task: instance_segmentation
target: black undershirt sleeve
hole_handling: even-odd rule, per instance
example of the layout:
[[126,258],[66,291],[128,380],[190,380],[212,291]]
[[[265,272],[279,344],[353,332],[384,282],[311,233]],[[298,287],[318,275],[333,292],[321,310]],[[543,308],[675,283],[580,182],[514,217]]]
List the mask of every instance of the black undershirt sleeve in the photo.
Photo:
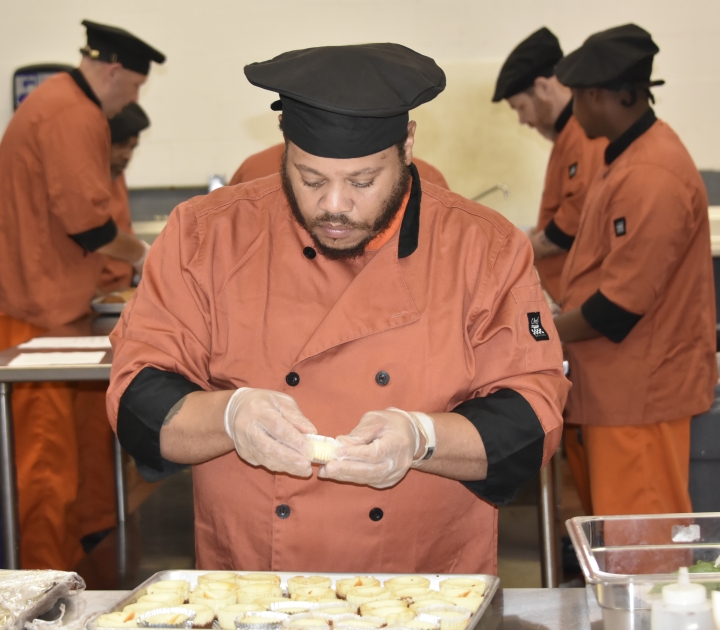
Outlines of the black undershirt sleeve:
[[203,389],[177,373],[160,370],[152,367],[145,367],[137,374],[121,397],[118,411],[117,434],[120,444],[135,460],[138,470],[146,481],[152,482],[161,480],[187,467],[187,466],[168,461],[160,455],[160,430],[169,411],[184,396]]
[[581,313],[591,327],[610,340],[616,343],[622,342],[642,317],[642,315],[630,312],[611,301],[598,290],[595,294],[590,297],[581,307]]
[[553,218],[544,230],[545,236],[554,244],[563,249],[568,250],[572,247],[575,238],[561,230],[556,224]]
[[484,444],[488,461],[487,479],[480,481],[462,481],[463,485],[482,498],[501,506],[512,501],[520,487],[538,473],[542,464],[545,432],[533,408],[522,395],[512,389],[502,389],[486,397],[472,399],[458,405],[453,411],[467,418],[479,432]]
[[90,229],[80,233],[68,235],[85,251],[94,252],[113,241],[116,237],[118,233],[117,227],[112,217],[103,225],[99,227]]

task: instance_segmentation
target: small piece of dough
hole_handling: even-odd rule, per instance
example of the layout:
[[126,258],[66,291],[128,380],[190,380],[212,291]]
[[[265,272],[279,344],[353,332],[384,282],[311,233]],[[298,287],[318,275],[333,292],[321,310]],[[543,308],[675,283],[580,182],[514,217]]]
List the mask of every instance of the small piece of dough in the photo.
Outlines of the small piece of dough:
[[313,451],[312,458],[312,463],[324,464],[334,459],[338,445],[336,440],[328,437],[311,434],[305,436],[311,443]]

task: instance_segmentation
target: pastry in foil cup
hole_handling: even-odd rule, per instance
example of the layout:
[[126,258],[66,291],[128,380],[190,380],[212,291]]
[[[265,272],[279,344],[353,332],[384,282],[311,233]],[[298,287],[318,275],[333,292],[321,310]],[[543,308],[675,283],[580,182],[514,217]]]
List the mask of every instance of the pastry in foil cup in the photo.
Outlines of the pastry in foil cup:
[[466,627],[472,614],[471,610],[451,605],[449,606],[436,606],[420,609],[417,619],[421,621],[439,621],[441,630],[464,630]]
[[195,611],[196,615],[193,621],[193,628],[200,629],[207,629],[212,628],[215,617],[215,611],[210,606],[203,604],[183,604],[182,608],[184,608]]
[[179,606],[184,603],[184,597],[174,592],[158,592],[156,593],[143,595],[138,599],[138,603],[150,603],[157,604],[157,608],[164,607],[168,607]]
[[238,587],[236,591],[238,603],[251,603],[258,599],[269,597],[281,597],[283,592],[280,586],[270,582],[252,583]]
[[277,630],[282,627],[282,622],[290,616],[286,614],[278,612],[266,611],[260,612],[252,612],[240,615],[235,619],[235,625],[238,630]]
[[414,619],[416,615],[415,611],[401,605],[391,605],[384,608],[377,608],[372,610],[372,616],[384,618],[389,625],[401,624]]
[[371,576],[354,576],[356,577],[340,579],[336,583],[337,596],[344,599],[349,591],[360,586],[381,586],[380,581]]
[[296,614],[283,621],[283,628],[287,630],[302,630],[306,628],[310,630],[329,630],[330,626],[328,620],[315,616],[313,612],[308,613]]
[[334,459],[338,444],[336,440],[329,437],[312,434],[306,434],[305,436],[311,443],[313,451],[312,458],[312,463],[324,464]]
[[270,610],[270,606],[274,603],[279,602],[287,602],[292,601],[285,597],[262,597],[257,599],[252,602],[261,606],[267,610]]
[[417,617],[410,621],[403,623],[402,627],[409,630],[440,630],[440,623],[437,621],[424,620],[420,620],[419,621]]
[[238,573],[227,571],[217,571],[206,573],[198,577],[198,585],[202,585],[208,582],[222,582],[235,583],[238,576]]
[[383,585],[387,588],[393,590],[397,590],[412,587],[421,587],[430,588],[430,580],[424,576],[418,575],[406,575],[392,578],[385,581]]
[[137,627],[137,614],[133,611],[124,611],[122,612],[115,612],[103,614],[96,619],[95,624],[97,627],[106,628],[114,628]]
[[406,601],[410,604],[418,602],[424,599],[430,599],[435,598],[439,593],[427,587],[407,587],[405,588],[397,589],[393,591],[396,598]]
[[376,600],[385,599],[393,599],[393,591],[387,588],[374,586],[362,586],[349,590],[346,596],[346,601],[350,604],[358,607],[363,604]]
[[417,611],[424,608],[435,606],[445,606],[452,605],[452,603],[440,593],[436,593],[435,597],[418,601],[411,604],[408,606],[413,610]]
[[143,613],[137,619],[137,623],[138,627],[154,628],[192,628],[196,613],[194,610],[177,606],[173,607],[160,608]]
[[190,592],[190,583],[185,580],[161,580],[148,586],[147,591],[148,594],[163,593],[175,593],[183,598],[183,601],[187,600]]
[[456,577],[454,578],[448,578],[440,582],[439,586],[441,592],[455,588],[466,589],[471,589],[482,595],[486,592],[487,585],[484,580],[477,578],[468,578]]
[[387,625],[387,620],[381,617],[368,616],[358,618],[340,622],[333,625],[334,629],[342,628],[344,630],[360,629],[365,630],[375,628],[380,628]]
[[222,630],[235,630],[235,619],[244,614],[264,611],[263,607],[257,604],[251,603],[239,603],[237,604],[232,604],[218,609],[216,613],[218,624]]
[[255,573],[237,574],[236,577],[236,582],[240,587],[248,584],[262,584],[267,583],[279,586],[281,582],[281,577],[273,573],[253,572]]
[[298,600],[286,600],[282,602],[275,602],[270,604],[269,610],[275,612],[280,612],[292,615],[302,614],[318,607],[318,604],[314,602]]
[[324,612],[317,609],[313,611],[313,615],[318,618],[328,620],[334,627],[338,624],[361,619],[361,616],[351,612],[337,613],[333,614]]

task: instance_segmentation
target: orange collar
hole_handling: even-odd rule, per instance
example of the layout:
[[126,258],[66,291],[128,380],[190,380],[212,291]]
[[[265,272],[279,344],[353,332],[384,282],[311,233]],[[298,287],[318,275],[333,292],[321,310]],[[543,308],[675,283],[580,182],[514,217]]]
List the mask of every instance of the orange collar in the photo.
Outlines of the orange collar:
[[394,235],[399,229],[402,223],[411,192],[411,186],[409,186],[404,198],[400,209],[390,225],[385,230],[379,234],[371,241],[366,246],[365,251],[377,251],[383,247]]

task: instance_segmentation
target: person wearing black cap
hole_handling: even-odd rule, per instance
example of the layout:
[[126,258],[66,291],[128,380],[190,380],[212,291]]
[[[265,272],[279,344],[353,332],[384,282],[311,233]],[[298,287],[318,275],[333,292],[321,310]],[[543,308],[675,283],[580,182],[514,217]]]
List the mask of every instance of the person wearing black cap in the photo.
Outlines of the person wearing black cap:
[[632,23],[592,35],[581,47],[557,63],[557,79],[573,90],[575,116],[589,136],[608,138],[603,165],[587,196],[581,224],[563,274],[564,297],[563,312],[555,321],[569,358],[572,387],[566,411],[567,422],[582,425],[581,436],[567,436],[568,453],[583,496],[595,515],[692,512],[688,491],[690,417],[710,408],[717,379],[714,289],[707,198],[701,177],[682,142],[666,123],[658,119],[650,105],[652,87],[663,83],[651,79],[653,59],[659,49],[648,32]]
[[[560,347],[532,263],[532,252],[525,236],[497,213],[420,179],[411,161],[416,126],[407,113],[438,95],[445,87],[445,75],[433,60],[395,43],[296,50],[244,68],[250,83],[281,95],[272,108],[279,112],[286,147],[280,174],[225,188],[177,207],[151,253],[129,317],[124,314],[111,339],[116,351],[107,408],[120,440],[147,479],[158,479],[194,463],[197,566],[273,570],[409,572],[496,572],[496,505],[510,501],[520,484],[533,476],[557,447],[567,383],[562,374]],[[311,462],[323,462],[314,477]]]
[[561,84],[554,75],[554,67],[563,55],[558,39],[548,28],[542,27],[524,40],[513,50],[504,63],[498,77],[493,102],[504,100],[517,112],[519,122],[537,130],[542,136],[553,142],[553,148],[548,162],[543,192],[537,224],[530,236],[535,256],[535,261],[542,285],[556,303],[561,303],[560,278],[564,264],[578,228],[581,211],[589,185],[600,166],[606,141],[602,139],[589,140],[572,113],[572,96],[569,89]]
[[[137,98],[139,86],[145,81],[151,61],[164,62],[163,55],[127,31],[86,21],[87,41],[79,68],[69,73],[57,73],[28,95],[13,116],[0,143],[0,268],[0,347],[13,346],[88,314],[106,254],[141,268],[148,248],[134,236],[119,232],[111,216],[110,135],[108,119]],[[18,470],[22,568],[72,569],[82,555],[77,524],[78,502],[78,478],[77,431],[73,406],[75,386],[37,385],[16,388],[13,398],[16,418],[15,433]]]

